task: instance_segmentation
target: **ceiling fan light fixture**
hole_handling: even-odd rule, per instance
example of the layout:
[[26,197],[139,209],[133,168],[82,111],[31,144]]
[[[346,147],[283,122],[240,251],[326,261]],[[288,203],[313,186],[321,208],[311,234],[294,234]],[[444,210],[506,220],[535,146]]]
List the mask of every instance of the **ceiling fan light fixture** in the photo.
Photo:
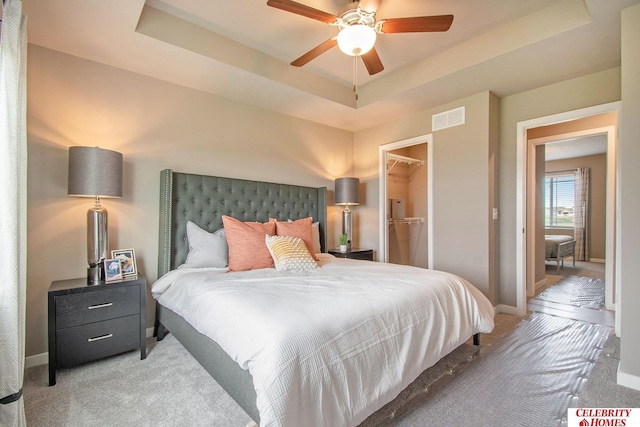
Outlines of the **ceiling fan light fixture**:
[[339,33],[337,37],[338,46],[343,53],[352,56],[360,56],[365,54],[371,50],[375,43],[377,34],[373,27],[361,24],[354,24],[344,27]]

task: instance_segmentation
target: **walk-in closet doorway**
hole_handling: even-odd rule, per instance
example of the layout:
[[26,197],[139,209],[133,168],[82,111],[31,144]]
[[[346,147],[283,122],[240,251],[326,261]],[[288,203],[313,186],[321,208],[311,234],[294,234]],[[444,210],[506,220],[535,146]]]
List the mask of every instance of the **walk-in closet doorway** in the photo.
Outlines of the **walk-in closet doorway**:
[[379,253],[382,261],[428,268],[432,268],[432,220],[432,172],[432,135],[429,134],[380,146],[379,154],[380,174],[380,244]]

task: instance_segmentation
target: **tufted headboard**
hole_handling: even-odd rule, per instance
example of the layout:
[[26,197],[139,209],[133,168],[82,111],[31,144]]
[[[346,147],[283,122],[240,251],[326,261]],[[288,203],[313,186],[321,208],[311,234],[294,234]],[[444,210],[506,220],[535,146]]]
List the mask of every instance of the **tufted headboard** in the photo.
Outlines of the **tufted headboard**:
[[240,220],[266,222],[272,217],[282,221],[299,219],[311,216],[314,222],[319,222],[321,250],[326,253],[327,208],[326,199],[326,187],[317,188],[220,177],[181,173],[166,169],[161,172],[160,189],[160,216],[158,260],[158,277],[175,268],[185,261],[188,251],[186,228],[187,221],[192,221],[205,230],[212,232],[223,227],[221,215],[227,215]]

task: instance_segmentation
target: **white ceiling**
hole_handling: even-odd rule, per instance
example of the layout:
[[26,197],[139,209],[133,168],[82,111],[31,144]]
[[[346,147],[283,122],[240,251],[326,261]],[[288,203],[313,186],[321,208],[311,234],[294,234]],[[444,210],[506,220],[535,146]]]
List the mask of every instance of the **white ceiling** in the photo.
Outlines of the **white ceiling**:
[[[451,29],[444,33],[384,34],[379,36],[376,47],[386,70],[369,77],[361,61],[357,62],[358,102],[353,91],[355,61],[335,48],[300,68],[289,66],[290,62],[337,33],[336,28],[311,19],[267,6],[266,0],[146,0],[22,0],[28,19],[28,35],[30,43],[253,105],[351,131],[359,130],[487,90],[503,96],[618,66],[620,62],[620,10],[640,0],[383,0],[377,14],[378,18],[449,14],[455,15]],[[303,4],[334,14],[349,0],[298,0]]]
[[600,134],[562,140],[545,144],[545,160],[549,161],[588,156],[599,154],[603,154],[607,152],[607,134]]

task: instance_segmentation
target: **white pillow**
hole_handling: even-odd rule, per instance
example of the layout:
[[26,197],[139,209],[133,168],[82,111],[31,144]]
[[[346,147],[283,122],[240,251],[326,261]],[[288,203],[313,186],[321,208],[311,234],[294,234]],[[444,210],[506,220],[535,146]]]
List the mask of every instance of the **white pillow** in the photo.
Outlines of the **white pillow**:
[[188,221],[186,226],[189,249],[186,261],[178,268],[209,267],[218,267],[220,268],[228,266],[228,246],[225,231],[223,228],[211,233],[201,228],[195,223]]
[[273,236],[265,235],[265,242],[274,261],[276,270],[281,271],[289,271],[312,270],[318,268],[317,264],[309,252],[306,245],[302,239],[296,237],[286,236]]

